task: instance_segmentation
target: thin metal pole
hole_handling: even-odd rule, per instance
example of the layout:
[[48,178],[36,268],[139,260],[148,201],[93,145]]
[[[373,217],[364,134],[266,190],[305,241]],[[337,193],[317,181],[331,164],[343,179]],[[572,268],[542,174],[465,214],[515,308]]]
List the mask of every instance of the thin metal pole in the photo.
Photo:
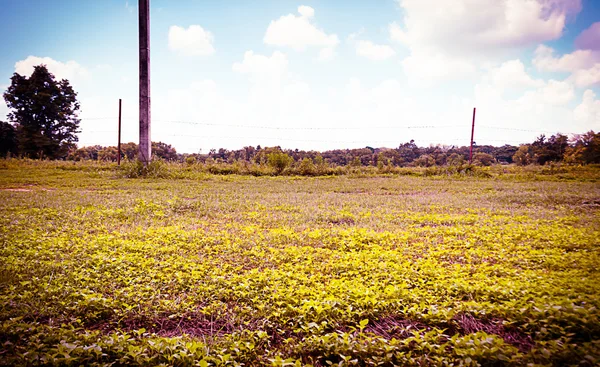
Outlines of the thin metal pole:
[[474,137],[475,123],[476,111],[476,107],[475,109],[474,107],[473,112],[472,129],[470,147],[470,156],[469,160],[470,164],[472,164],[473,154],[473,143]]
[[117,162],[120,167],[121,155],[121,126],[122,106],[122,99],[119,99],[119,106],[118,125],[118,151]]
[[151,113],[150,68],[150,0],[139,0],[139,30],[140,80],[139,100],[140,108],[140,132],[139,137],[140,141],[139,148],[139,159],[146,165],[151,159]]

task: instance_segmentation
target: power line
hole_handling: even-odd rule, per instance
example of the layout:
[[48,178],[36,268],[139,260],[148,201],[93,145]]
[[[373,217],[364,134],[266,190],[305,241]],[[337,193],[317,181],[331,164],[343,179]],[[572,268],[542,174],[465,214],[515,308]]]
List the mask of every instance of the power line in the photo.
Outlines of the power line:
[[[479,125],[479,127],[490,129],[501,130],[517,131],[528,132],[545,133],[550,134],[554,134],[559,133],[561,132],[555,131],[545,131],[541,130],[523,129],[519,128],[499,127],[487,125]],[[567,132],[564,134],[576,134],[578,133]]]
[[[338,140],[322,140],[300,139],[281,138],[277,137],[251,136],[208,136],[204,135],[200,136],[196,135],[170,134],[165,136],[178,137],[194,138],[213,139],[245,139],[268,140],[286,141],[293,142],[300,142],[323,143],[341,143],[350,144],[367,143],[367,140],[344,141]],[[398,143],[398,140],[392,140],[384,141],[380,140],[378,141],[368,141],[368,143]]]
[[[287,127],[252,125],[236,124],[224,124],[194,121],[172,120],[166,120],[154,119],[155,122],[182,124],[201,126],[206,126],[255,129],[268,130],[295,131],[303,130],[308,131],[333,131],[356,130],[371,130],[375,129],[379,130],[406,129],[432,129],[455,128],[469,128],[471,125],[407,125],[385,126],[351,127]],[[479,125],[480,128],[499,130],[514,131],[530,132],[552,134],[561,133],[558,131],[540,130],[504,127],[485,125]],[[92,117],[88,118],[83,118],[82,121],[90,120],[117,120],[117,117]],[[574,135],[579,133],[568,132],[563,133]],[[109,132],[107,131],[87,131],[90,132]],[[123,120],[135,120],[132,118],[128,119],[126,118]]]
[[462,125],[423,125],[401,126],[380,126],[358,127],[287,127],[265,126],[234,124],[222,124],[201,122],[187,121],[163,120],[154,120],[160,122],[206,126],[228,127],[257,129],[276,130],[359,130],[382,129],[416,129],[439,128],[451,128],[462,127]]

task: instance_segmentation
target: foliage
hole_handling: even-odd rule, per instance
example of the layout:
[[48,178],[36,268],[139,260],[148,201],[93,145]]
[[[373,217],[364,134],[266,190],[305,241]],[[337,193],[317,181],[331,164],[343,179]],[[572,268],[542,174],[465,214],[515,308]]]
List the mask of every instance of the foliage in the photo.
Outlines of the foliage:
[[[97,145],[93,146],[83,147],[70,152],[67,159],[76,161],[85,160],[99,160],[109,162],[117,162],[118,152],[118,147],[114,146],[104,147]],[[175,149],[171,145],[161,142],[152,142],[152,156],[157,159],[165,161],[175,161],[179,159],[179,157]],[[137,158],[138,152],[138,145],[132,142],[121,144],[121,158],[126,160],[133,161]]]
[[4,122],[0,120],[0,156],[5,156],[8,154],[16,155],[18,151],[17,150],[17,140],[16,129],[9,123]]
[[178,159],[178,156],[175,148],[168,144],[161,142],[152,142],[152,155],[157,158],[162,160],[169,161],[174,161]]
[[[394,149],[369,147],[358,149],[335,150],[322,152],[283,149],[279,146],[262,148],[247,146],[239,150],[213,149],[207,154],[178,154],[173,147],[165,143],[153,143],[153,155],[163,161],[187,163],[191,165],[202,165],[208,172],[218,174],[248,174],[258,176],[266,175],[297,174],[308,176],[335,175],[348,173],[355,174],[370,173],[375,166],[378,173],[412,172],[399,168],[416,167],[444,167],[438,171],[453,172],[461,171],[450,167],[461,167],[468,160],[470,152],[469,147],[461,147],[437,145],[421,148],[412,141]],[[575,164],[593,164],[600,160],[598,135],[592,131],[575,137],[569,144],[565,135],[558,134],[550,137],[540,136],[533,144],[525,144],[519,147],[508,145],[499,147],[487,146],[474,146],[473,164],[478,166],[507,165],[513,163],[522,166],[533,164],[540,165],[560,163]],[[90,146],[71,151],[68,160],[99,160],[115,162],[117,157],[116,147]],[[137,143],[122,144],[122,158],[135,161],[137,154]]]
[[495,160],[493,156],[489,154],[485,153],[475,153],[473,157],[473,162],[478,165],[486,166],[490,166],[495,163]]
[[576,137],[572,146],[566,149],[566,158],[567,162],[589,164],[596,163],[600,163],[600,133],[594,133],[594,130],[587,133]]
[[416,166],[423,167],[431,167],[435,165],[436,163],[435,159],[431,155],[425,154],[416,159],[415,159],[414,163]]
[[28,78],[17,73],[11,78],[11,84],[4,94],[5,101],[11,111],[8,116],[10,121],[16,125],[19,153],[24,156],[41,158],[45,157],[53,159],[66,157],[69,151],[78,140],[77,135],[80,121],[77,114],[80,106],[77,100],[77,95],[67,79],[56,81],[54,75],[50,73],[45,65],[34,66],[33,74]]
[[512,159],[516,164],[520,166],[524,166],[533,163],[533,156],[534,154],[532,149],[530,145],[524,144],[525,145],[521,145],[515,153]]
[[[125,180],[114,177],[124,169],[105,162],[50,162],[10,159],[0,161],[0,365],[166,365],[189,366],[404,365],[408,366],[449,365],[459,366],[596,365],[600,362],[600,260],[598,208],[600,170],[599,166],[459,167],[401,168],[410,174],[377,175],[378,169],[337,177],[283,177],[223,176],[206,174],[201,164],[158,163],[167,176],[180,175],[179,180],[149,177],[143,180]],[[464,174],[443,174],[444,169],[462,170]]]
[[128,178],[169,178],[169,173],[165,166],[164,162],[157,159],[153,159],[152,161],[145,165],[142,161],[136,160],[123,163],[119,171],[121,177]]
[[562,160],[568,145],[568,137],[561,134],[553,135],[548,139],[546,139],[545,135],[542,135],[535,141],[531,145],[535,163],[542,165],[546,164],[548,162],[557,162]]
[[294,160],[284,152],[272,152],[267,155],[267,161],[268,165],[274,169],[277,174],[280,174],[293,163]]
[[298,167],[298,171],[300,175],[307,176],[311,176],[316,175],[317,171],[317,169],[313,162],[310,158],[306,157],[299,163]]

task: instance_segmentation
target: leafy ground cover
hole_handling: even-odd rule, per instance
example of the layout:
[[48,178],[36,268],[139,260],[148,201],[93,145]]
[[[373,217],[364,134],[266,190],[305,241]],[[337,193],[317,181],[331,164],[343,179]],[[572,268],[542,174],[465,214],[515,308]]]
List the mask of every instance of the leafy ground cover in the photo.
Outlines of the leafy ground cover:
[[174,178],[124,179],[114,166],[88,163],[6,162],[0,165],[0,365],[125,365],[230,366],[429,365],[433,366],[574,365],[591,366],[600,364],[600,169],[588,168],[558,170],[502,168],[473,176],[420,171],[405,175],[351,174],[327,177],[260,177],[186,172]]

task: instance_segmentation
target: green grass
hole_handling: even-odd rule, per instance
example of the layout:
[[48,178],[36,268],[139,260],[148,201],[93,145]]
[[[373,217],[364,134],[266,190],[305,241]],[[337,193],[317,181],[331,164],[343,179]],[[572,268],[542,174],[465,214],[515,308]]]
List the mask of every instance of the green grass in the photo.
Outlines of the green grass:
[[596,365],[600,363],[600,170],[596,167],[490,167],[473,175],[441,169],[404,169],[391,175],[365,170],[325,177],[211,175],[203,167],[165,166],[166,178],[126,179],[113,164],[13,161],[0,161],[0,365],[177,365],[181,366],[242,365],[441,365]]

